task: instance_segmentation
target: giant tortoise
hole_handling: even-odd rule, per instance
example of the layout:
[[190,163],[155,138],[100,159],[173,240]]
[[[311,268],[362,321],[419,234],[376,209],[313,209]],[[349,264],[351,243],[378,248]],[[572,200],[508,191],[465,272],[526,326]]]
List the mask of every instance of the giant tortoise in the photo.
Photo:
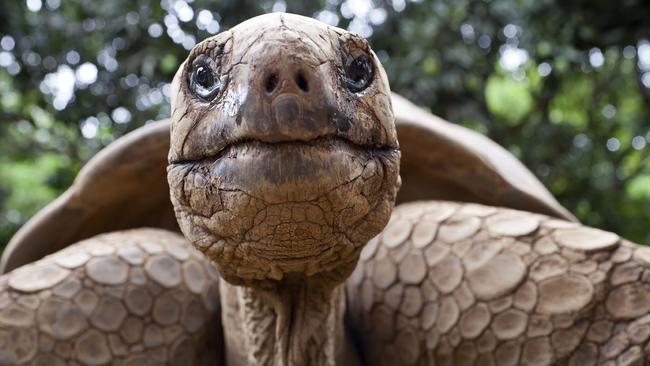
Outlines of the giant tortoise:
[[287,14],[270,14],[254,18],[196,45],[173,79],[171,121],[151,124],[116,141],[89,162],[68,191],[38,214],[17,233],[3,254],[0,282],[0,364],[41,365],[159,365],[550,365],[641,365],[650,357],[650,249],[632,244],[611,233],[581,226],[514,157],[485,137],[440,120],[390,92],[383,68],[364,38],[308,18]]

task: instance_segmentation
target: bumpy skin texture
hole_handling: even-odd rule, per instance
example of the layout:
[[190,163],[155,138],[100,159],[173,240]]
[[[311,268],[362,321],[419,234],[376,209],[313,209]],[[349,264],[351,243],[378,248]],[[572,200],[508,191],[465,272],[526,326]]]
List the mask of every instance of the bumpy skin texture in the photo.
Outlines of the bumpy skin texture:
[[[387,80],[379,62],[363,38],[308,18],[287,14],[270,14],[252,19],[196,45],[174,79],[168,178],[177,218],[184,235],[218,265],[221,274],[228,282],[251,285],[257,281],[271,287],[288,273],[327,273],[342,280],[351,272],[363,244],[383,228],[390,214],[398,188],[399,154]],[[374,75],[368,89],[355,93],[345,87],[342,73],[346,59],[366,55],[371,59]],[[206,102],[192,92],[190,79],[197,64],[213,68],[220,88],[213,100]]]
[[347,283],[349,302],[349,317],[362,344],[362,352],[369,365],[641,365],[650,361],[650,249],[622,240],[615,234],[531,213],[478,205],[443,202],[422,202],[398,206],[387,228],[363,249],[359,265]]
[[219,318],[218,279],[214,266],[178,234],[155,229],[139,229],[98,236],[71,246],[62,251],[0,277],[0,365],[46,365],[50,366],[73,365],[220,365],[223,357],[221,328]]
[[[359,341],[361,359],[368,365],[639,365],[650,361],[650,249],[620,239],[617,235],[541,215],[480,205],[433,201],[405,204],[396,208],[386,229],[364,247],[359,264],[346,283],[348,329]],[[0,364],[100,365],[112,362],[119,365],[168,364],[222,364],[221,328],[218,317],[220,291],[224,328],[231,347],[251,358],[249,364],[274,364],[273,339],[276,319],[273,307],[250,288],[220,284],[212,264],[179,235],[159,230],[141,229],[97,236],[0,277]],[[319,309],[318,303],[330,302],[325,322],[318,320],[318,331],[325,336],[310,338],[318,344],[305,348],[309,352],[334,352],[344,335],[342,314],[344,294],[339,289],[329,298],[312,299],[311,309]],[[323,355],[311,354],[307,359],[324,361]]]
[[[0,364],[78,364],[345,365],[365,364],[508,365],[640,365],[650,360],[650,250],[624,241],[614,234],[531,213],[471,204],[423,202],[398,206],[385,230],[399,184],[399,155],[385,74],[365,41],[344,31],[297,16],[273,14],[257,18],[197,45],[175,79],[168,177],[177,218],[185,235],[202,254],[175,233],[148,229],[121,232],[95,237],[0,277]],[[341,73],[350,59],[365,54],[372,60],[375,73],[371,85],[362,92],[345,89]],[[208,101],[195,97],[188,83],[199,59],[218,73],[218,94]],[[530,201],[524,191],[533,178],[512,161],[496,168],[524,172],[515,192],[503,180],[497,197],[509,191],[513,207]],[[532,190],[535,209],[571,218],[538,186]],[[210,262],[214,260],[223,276],[219,279]]]
[[[174,77],[168,176],[172,202],[182,233],[201,251],[217,264],[226,296],[223,318],[226,328],[227,360],[229,364],[286,365],[333,364],[346,358],[345,346],[337,345],[336,328],[342,338],[343,292],[339,287],[354,269],[363,245],[382,230],[390,216],[399,186],[399,151],[386,76],[365,38],[302,16],[275,13],[254,18],[197,45]],[[233,289],[231,285],[244,285],[249,290]],[[241,337],[236,334],[243,323],[245,329]],[[258,328],[267,329],[261,332],[249,331]]]

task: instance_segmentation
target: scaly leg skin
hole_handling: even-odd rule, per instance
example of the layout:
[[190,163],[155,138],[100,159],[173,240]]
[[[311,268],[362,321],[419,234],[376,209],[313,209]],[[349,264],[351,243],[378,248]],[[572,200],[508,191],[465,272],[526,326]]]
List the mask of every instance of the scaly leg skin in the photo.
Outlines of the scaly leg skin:
[[368,365],[642,365],[650,361],[650,249],[621,239],[617,235],[540,215],[507,209],[443,202],[425,202],[403,205],[396,209],[387,228],[364,248],[359,265],[347,283],[350,322],[354,328]]
[[23,365],[136,365],[222,365],[223,352],[221,325],[219,315],[218,280],[215,268],[182,237],[175,233],[152,229],[139,229],[100,235],[78,243],[50,256],[0,277],[0,364]]

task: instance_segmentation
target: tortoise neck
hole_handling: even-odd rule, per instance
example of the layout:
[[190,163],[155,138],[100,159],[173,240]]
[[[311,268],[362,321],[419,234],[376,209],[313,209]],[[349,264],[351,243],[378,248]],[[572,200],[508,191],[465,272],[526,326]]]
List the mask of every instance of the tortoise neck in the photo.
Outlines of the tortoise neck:
[[262,290],[231,285],[221,280],[221,295],[224,308],[222,314],[226,344],[227,365],[258,365],[291,366],[311,365],[320,366],[340,364],[340,359],[348,354],[344,323],[345,301],[345,291],[343,285],[328,289],[315,281],[297,281],[293,283],[283,283],[273,290]]

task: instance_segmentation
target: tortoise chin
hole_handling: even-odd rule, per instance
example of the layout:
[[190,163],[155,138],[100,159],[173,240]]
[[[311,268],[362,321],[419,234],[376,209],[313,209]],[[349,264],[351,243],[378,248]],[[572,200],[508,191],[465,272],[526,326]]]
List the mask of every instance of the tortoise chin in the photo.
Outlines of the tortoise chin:
[[218,265],[222,276],[231,282],[240,283],[267,280],[279,280],[292,273],[310,276],[322,272],[346,277],[354,267],[360,250],[367,241],[381,231],[389,218],[398,188],[400,150],[389,148],[368,148],[355,145],[344,139],[325,137],[309,141],[293,141],[274,143],[255,141],[243,141],[229,146],[216,156],[190,162],[171,163],[168,168],[171,197],[181,229],[192,242]]
[[196,45],[177,73],[172,84],[172,106],[168,177],[177,219],[185,236],[218,265],[221,274],[227,281],[243,284],[321,274],[342,280],[353,270],[362,246],[382,230],[389,218],[399,184],[399,146],[394,124],[388,81],[379,61],[366,40],[358,36],[307,18],[283,15],[262,18],[219,34]]

